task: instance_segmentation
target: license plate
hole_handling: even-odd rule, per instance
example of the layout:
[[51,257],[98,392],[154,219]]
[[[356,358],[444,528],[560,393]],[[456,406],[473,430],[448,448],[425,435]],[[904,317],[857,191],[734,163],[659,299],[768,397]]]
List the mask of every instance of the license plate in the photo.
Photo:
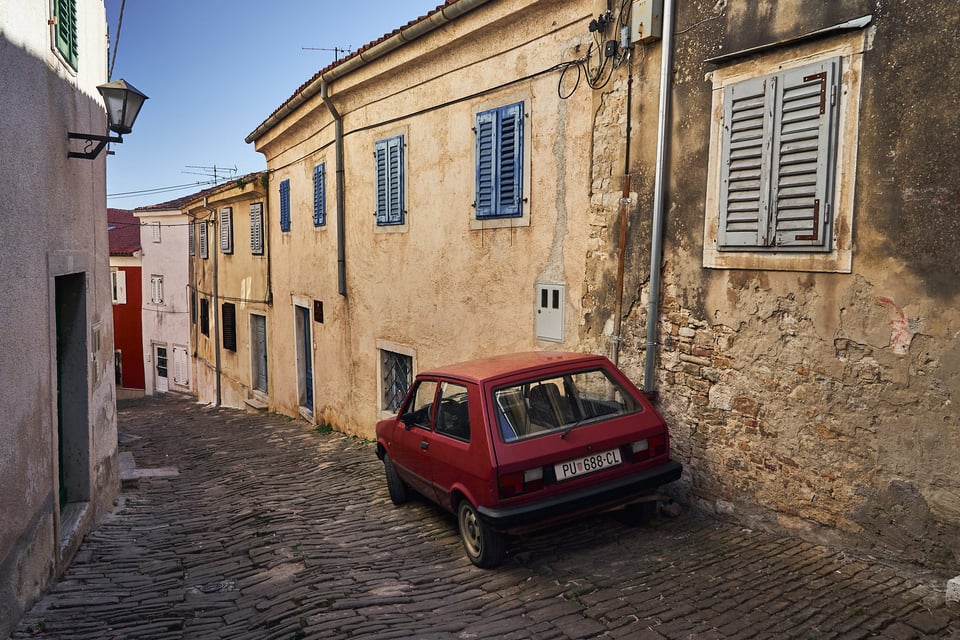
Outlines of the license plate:
[[555,469],[557,480],[563,480],[584,475],[608,468],[620,465],[622,461],[619,448],[593,454],[576,459],[556,464]]

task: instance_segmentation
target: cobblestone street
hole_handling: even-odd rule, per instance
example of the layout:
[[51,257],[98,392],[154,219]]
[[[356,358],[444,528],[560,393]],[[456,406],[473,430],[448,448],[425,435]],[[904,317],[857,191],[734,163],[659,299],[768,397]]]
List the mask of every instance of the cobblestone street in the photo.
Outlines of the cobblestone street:
[[507,563],[493,572],[474,568],[462,552],[453,517],[421,500],[394,508],[388,497],[381,465],[370,442],[315,431],[310,425],[273,415],[204,408],[186,400],[168,397],[123,403],[120,407],[121,452],[131,452],[144,477],[124,488],[113,512],[88,536],[65,576],[24,617],[12,638],[135,640],[186,638],[274,639],[323,638],[521,639],[626,638],[960,638],[960,610],[944,604],[942,580],[810,544],[708,520],[689,512],[674,520],[661,518],[643,528],[628,528],[605,514],[510,541]]

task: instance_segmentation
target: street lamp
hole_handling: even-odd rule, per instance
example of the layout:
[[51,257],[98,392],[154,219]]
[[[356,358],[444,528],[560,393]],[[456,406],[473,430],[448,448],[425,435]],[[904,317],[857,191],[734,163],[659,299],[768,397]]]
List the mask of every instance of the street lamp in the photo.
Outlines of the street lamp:
[[[122,135],[131,132],[134,123],[144,102],[148,97],[124,80],[122,79],[100,85],[96,88],[103,98],[106,108],[109,130],[115,132],[116,136],[68,132],[68,139],[78,139],[87,141],[86,152],[68,152],[68,157],[72,158],[95,159],[107,144],[113,142],[122,143]],[[96,142],[95,146],[91,147]]]

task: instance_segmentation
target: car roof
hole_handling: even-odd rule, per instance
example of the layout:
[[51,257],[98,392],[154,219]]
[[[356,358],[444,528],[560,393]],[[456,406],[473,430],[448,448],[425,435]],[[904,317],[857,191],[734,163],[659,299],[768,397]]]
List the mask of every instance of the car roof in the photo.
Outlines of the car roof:
[[549,351],[504,354],[471,360],[420,372],[420,376],[435,376],[454,377],[477,383],[488,381],[507,375],[511,375],[530,370],[561,365],[582,364],[599,364],[608,362],[604,356],[569,352]]

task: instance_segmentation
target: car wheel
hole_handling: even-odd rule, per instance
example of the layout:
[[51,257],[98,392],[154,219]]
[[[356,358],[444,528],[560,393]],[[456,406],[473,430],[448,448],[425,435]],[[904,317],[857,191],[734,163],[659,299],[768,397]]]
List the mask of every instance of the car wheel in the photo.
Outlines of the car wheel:
[[492,529],[480,519],[473,505],[468,500],[463,500],[459,503],[458,512],[458,522],[461,541],[468,557],[473,564],[481,568],[493,568],[503,561],[505,554],[505,540],[504,535]]
[[383,459],[385,471],[386,481],[390,498],[395,505],[400,505],[406,502],[409,498],[407,485],[400,478],[397,474],[389,455],[384,455]]
[[616,518],[623,524],[630,526],[641,526],[647,524],[656,516],[658,508],[655,499],[626,506],[621,510],[615,512]]

